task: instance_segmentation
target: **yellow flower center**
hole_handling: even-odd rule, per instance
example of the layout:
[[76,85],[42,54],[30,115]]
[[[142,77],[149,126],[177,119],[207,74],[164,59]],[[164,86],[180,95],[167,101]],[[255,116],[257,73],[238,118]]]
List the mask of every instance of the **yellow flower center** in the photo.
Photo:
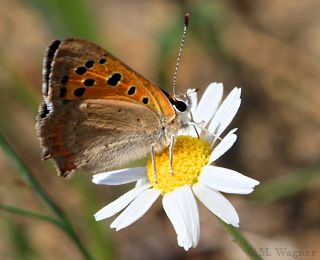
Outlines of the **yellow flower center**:
[[212,151],[209,144],[202,139],[189,136],[179,136],[174,144],[173,155],[173,176],[170,171],[169,147],[162,152],[157,154],[155,159],[157,183],[155,182],[153,166],[151,156],[150,157],[147,165],[148,169],[148,176],[149,180],[153,185],[153,187],[161,190],[163,194],[168,193],[181,186],[188,185],[192,185],[196,183],[201,172],[202,167],[208,163],[210,155]]

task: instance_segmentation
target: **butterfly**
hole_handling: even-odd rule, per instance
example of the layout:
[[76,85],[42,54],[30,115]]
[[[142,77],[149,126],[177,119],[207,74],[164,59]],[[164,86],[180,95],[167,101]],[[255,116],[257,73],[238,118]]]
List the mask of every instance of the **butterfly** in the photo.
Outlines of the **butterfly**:
[[154,159],[154,154],[161,151],[169,146],[173,147],[174,137],[180,129],[188,126],[190,121],[189,114],[191,105],[189,95],[185,93],[178,95],[171,95],[156,86],[98,45],[86,40],[75,38],[68,38],[61,41],[56,39],[47,49],[43,65],[43,83],[42,90],[45,101],[40,105],[37,126],[38,136],[43,152],[43,159],[52,159],[55,163],[59,176],[65,177],[80,169],[90,173],[96,173],[112,170],[120,167],[131,161],[141,158],[151,153]]

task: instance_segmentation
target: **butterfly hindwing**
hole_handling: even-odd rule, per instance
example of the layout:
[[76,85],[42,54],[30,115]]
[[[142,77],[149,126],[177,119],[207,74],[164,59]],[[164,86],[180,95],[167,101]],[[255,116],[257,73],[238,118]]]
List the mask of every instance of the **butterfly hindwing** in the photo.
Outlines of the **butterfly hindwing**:
[[59,171],[59,175],[63,176],[76,169],[83,169],[91,173],[95,173],[112,169],[135,159],[141,158],[150,152],[151,144],[158,139],[158,145],[164,146],[167,145],[166,138],[162,138],[159,134],[160,122],[159,118],[150,110],[142,106],[115,101],[88,99],[83,101],[67,102],[63,108],[57,108],[51,113],[45,117],[39,120],[38,133],[41,144],[44,149],[44,158],[52,158],[55,162]]

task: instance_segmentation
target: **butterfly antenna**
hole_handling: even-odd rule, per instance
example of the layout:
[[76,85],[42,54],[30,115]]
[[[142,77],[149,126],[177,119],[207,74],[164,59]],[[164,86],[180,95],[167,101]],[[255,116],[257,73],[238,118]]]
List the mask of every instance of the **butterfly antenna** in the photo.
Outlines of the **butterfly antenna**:
[[185,16],[185,20],[183,36],[179,52],[177,63],[174,76],[173,85],[173,94],[175,94],[175,88],[177,75],[178,69],[179,64],[182,51],[186,35],[187,29],[188,29],[189,21],[189,16],[188,12]]

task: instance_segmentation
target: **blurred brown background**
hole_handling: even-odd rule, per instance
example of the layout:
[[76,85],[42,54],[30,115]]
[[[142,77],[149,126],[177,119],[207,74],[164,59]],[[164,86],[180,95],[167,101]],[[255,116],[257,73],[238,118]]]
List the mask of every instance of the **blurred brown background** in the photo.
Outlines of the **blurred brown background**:
[[[315,256],[300,256],[299,259],[320,259],[320,180],[319,176],[320,138],[320,2],[316,0],[303,1],[293,0],[142,1],[80,0],[0,0],[0,130],[44,188],[70,219],[83,242],[95,259],[150,259],[154,260],[201,259],[245,259],[246,257],[208,210],[199,203],[201,226],[201,236],[199,246],[186,252],[178,246],[174,229],[163,211],[160,199],[145,216],[129,227],[117,232],[108,228],[113,218],[99,222],[94,221],[93,214],[133,186],[109,187],[93,185],[90,175],[80,174],[68,181],[58,177],[51,162],[42,162],[35,127],[37,108],[41,101],[42,60],[47,46],[53,39],[71,37],[85,38],[102,46],[140,73],[171,93],[175,65],[183,30],[184,13],[190,12],[190,24],[179,69],[177,85],[180,91],[196,87],[204,90],[212,82],[223,82],[226,95],[235,86],[242,88],[242,103],[239,113],[230,127],[239,127],[237,143],[217,164],[237,171],[262,182],[250,196],[226,195],[240,215],[240,229],[256,249],[260,248],[269,254],[265,259],[292,259],[292,257],[278,255],[277,248],[285,248],[289,251],[316,251]],[[0,211],[0,259],[82,259],[81,255],[68,237],[56,227],[45,222]],[[10,204],[44,214],[51,214],[21,178],[19,174],[4,155],[0,152],[0,202]]]

